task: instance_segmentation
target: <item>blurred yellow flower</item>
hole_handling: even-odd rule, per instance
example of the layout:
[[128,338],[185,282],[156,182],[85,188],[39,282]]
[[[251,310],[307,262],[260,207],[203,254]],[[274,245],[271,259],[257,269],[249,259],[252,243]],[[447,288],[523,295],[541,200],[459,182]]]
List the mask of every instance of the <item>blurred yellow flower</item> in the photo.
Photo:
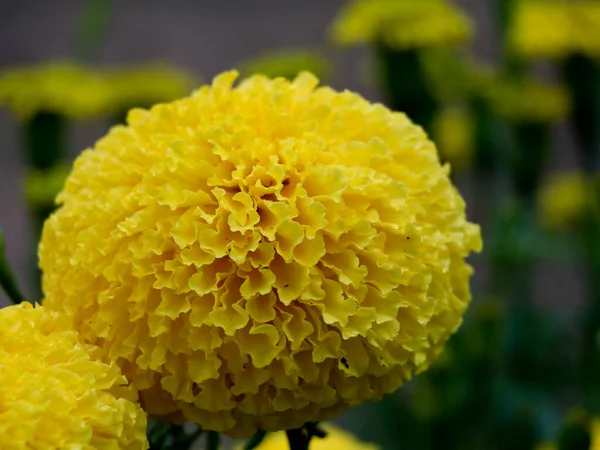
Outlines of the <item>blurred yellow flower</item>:
[[61,162],[46,170],[40,170],[32,169],[27,175],[25,182],[25,196],[27,203],[30,207],[49,206],[53,205],[55,198],[62,189],[65,181],[71,169],[70,165],[64,162]]
[[580,53],[593,57],[600,57],[600,4],[596,1],[527,0],[518,2],[514,15],[514,20],[509,32],[509,49],[520,56],[531,59],[536,57],[558,59],[573,53]]
[[157,103],[168,102],[190,94],[194,85],[193,77],[184,70],[164,64],[156,63],[108,70],[105,75],[112,94],[112,108],[118,112],[136,107],[149,107]]
[[304,71],[311,72],[320,78],[326,77],[329,71],[327,60],[319,53],[307,51],[278,51],[274,52],[266,53],[243,64],[241,71],[243,74],[250,75],[260,74],[272,78],[283,77],[292,80],[300,73]]
[[463,107],[457,106],[450,106],[442,109],[436,117],[432,126],[432,131],[433,137],[438,146],[441,158],[443,162],[449,162],[454,170],[463,170],[469,167],[472,161],[474,146],[474,136],[475,132],[472,118],[468,110]]
[[434,95],[438,101],[445,103],[459,102],[465,100],[473,90],[478,80],[480,69],[476,63],[467,56],[461,52],[457,52],[456,49],[429,49],[421,53],[421,60],[427,80],[429,89]]
[[517,80],[509,79],[503,79],[496,75],[492,75],[487,82],[482,84],[482,93],[488,100],[493,111],[501,117],[511,122],[520,123],[553,123],[561,121],[567,117],[571,109],[571,101],[567,90],[563,85],[546,84],[530,78]]
[[65,311],[88,342],[99,344],[107,356],[119,362],[133,385],[140,390],[144,407],[153,416],[183,417],[235,437],[248,436],[260,428],[270,431],[300,427],[304,422],[326,420],[349,407],[393,391],[418,372],[425,370],[460,324],[470,299],[469,280],[472,270],[464,258],[481,247],[479,227],[466,221],[464,202],[449,180],[447,167],[441,167],[435,145],[405,115],[368,102],[356,94],[319,86],[315,76],[305,72],[292,81],[254,76],[233,87],[238,73],[228,71],[184,100],[130,112],[127,127],[117,127],[79,157],[58,201],[62,206],[45,224],[40,251],[46,307]]
[[80,342],[77,333],[69,328],[69,321],[60,313],[47,311],[40,306],[34,307],[27,302],[19,305],[0,309],[0,441],[4,450],[47,449],[79,449],[83,450],[144,449],[148,448],[146,437],[146,415],[136,402],[137,394],[126,386],[126,380],[115,363],[107,364],[95,359],[96,350]]
[[[314,437],[310,442],[309,446],[309,450],[380,450],[380,447],[374,444],[362,442],[348,432],[329,423],[319,425],[327,432],[327,436],[323,438]],[[269,433],[257,448],[257,450],[289,450],[289,445],[286,432]],[[242,450],[243,446],[239,446],[237,450]]]
[[17,67],[0,73],[0,104],[9,108],[22,120],[27,120],[39,112],[54,113],[68,117],[77,118],[93,117],[103,115],[110,106],[111,92],[104,79],[96,74],[84,68],[71,63],[47,63],[35,66]]
[[467,41],[471,38],[473,31],[473,24],[466,15],[447,0],[355,0],[350,2],[342,8],[332,26],[332,35],[335,42],[341,45],[353,45],[361,43],[382,42],[391,47],[400,49],[458,45]]
[[582,173],[574,172],[556,174],[550,177],[543,187],[540,194],[540,211],[542,224],[549,228],[566,228],[578,225],[583,219],[590,197],[592,187]]

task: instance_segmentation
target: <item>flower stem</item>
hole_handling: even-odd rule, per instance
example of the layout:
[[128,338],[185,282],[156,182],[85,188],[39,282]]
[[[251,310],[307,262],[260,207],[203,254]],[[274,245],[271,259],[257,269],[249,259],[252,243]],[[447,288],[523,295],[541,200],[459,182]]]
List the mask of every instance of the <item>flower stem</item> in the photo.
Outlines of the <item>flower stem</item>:
[[266,431],[262,430],[258,430],[246,443],[244,447],[244,450],[253,450],[260,445],[267,433]]
[[206,449],[209,450],[218,450],[220,446],[220,437],[218,432],[212,431],[207,431],[206,442]]
[[290,450],[308,450],[311,439],[314,437],[322,438],[326,437],[326,432],[318,427],[318,422],[308,422],[300,428],[286,431],[290,448]]
[[288,439],[289,445],[290,450],[308,450],[310,441],[312,436],[305,432],[304,426],[301,428],[286,431]]
[[5,254],[4,238],[2,233],[0,230],[0,285],[14,304],[18,304],[24,301],[24,298],[17,286],[15,279]]

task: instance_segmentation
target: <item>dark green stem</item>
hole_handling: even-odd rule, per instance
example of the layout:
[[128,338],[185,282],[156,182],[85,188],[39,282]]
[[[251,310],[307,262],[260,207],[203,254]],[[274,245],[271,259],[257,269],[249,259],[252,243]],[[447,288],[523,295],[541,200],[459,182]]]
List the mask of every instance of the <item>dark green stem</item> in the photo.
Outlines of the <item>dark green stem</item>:
[[317,422],[307,422],[303,427],[296,429],[286,431],[290,448],[290,450],[308,450],[310,442],[313,437],[322,438],[326,437],[326,433],[319,427]]
[[550,146],[550,129],[549,125],[542,123],[520,123],[513,125],[512,130],[514,142],[514,148],[511,159],[511,166],[512,182],[515,193],[519,198],[524,199],[528,202],[531,202],[540,184]]
[[308,434],[304,428],[298,428],[300,429],[288,430],[286,432],[288,438],[289,446],[290,450],[308,450],[310,441],[312,436]]
[[7,295],[14,304],[19,304],[25,300],[18,287],[11,269],[5,254],[4,238],[2,233],[0,230],[0,284]]
[[[23,140],[27,153],[29,166],[34,170],[45,172],[51,171],[66,155],[66,118],[56,113],[41,111],[28,120],[24,125],[23,132]],[[36,288],[37,294],[41,293],[41,273],[38,267],[37,248],[44,222],[54,209],[54,204],[48,205],[33,205],[32,213],[32,241],[34,245],[31,257],[33,261],[32,283]]]
[[218,450],[220,446],[220,437],[218,432],[212,431],[207,431],[206,434],[206,449],[209,450]]
[[266,431],[262,430],[258,430],[246,443],[244,446],[244,450],[253,450],[257,447],[258,447],[265,437],[267,433]]
[[566,59],[561,67],[564,80],[570,92],[573,104],[573,111],[571,117],[571,122],[579,142],[582,168],[585,172],[592,173],[598,169],[600,164],[598,157],[600,150],[600,64],[584,55],[575,54]]
[[424,128],[427,132],[431,132],[431,125],[439,105],[437,101],[433,96],[427,82],[427,78],[422,65],[420,52],[416,49],[398,50],[380,42],[375,46],[376,55],[381,79],[385,92],[387,105],[393,110],[403,112],[413,121]]

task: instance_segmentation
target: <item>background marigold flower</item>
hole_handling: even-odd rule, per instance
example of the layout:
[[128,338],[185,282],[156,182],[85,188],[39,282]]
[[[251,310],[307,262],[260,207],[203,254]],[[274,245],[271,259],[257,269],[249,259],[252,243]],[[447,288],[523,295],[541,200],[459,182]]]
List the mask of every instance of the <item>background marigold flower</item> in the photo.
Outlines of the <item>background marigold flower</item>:
[[304,71],[311,72],[321,79],[327,76],[330,72],[330,68],[327,59],[321,54],[317,52],[305,50],[293,50],[283,51],[282,50],[265,53],[244,63],[241,72],[242,74],[251,75],[260,74],[271,78],[284,77],[292,80],[300,73]]
[[513,22],[509,30],[508,43],[510,49],[515,53],[526,58],[533,58],[537,57],[555,59],[563,58],[573,53],[579,53],[592,57],[600,57],[600,4],[596,1],[565,1],[530,0],[517,2]]
[[146,416],[137,403],[135,391],[126,387],[126,380],[115,363],[106,364],[94,358],[97,352],[94,348],[81,343],[76,332],[69,329],[69,322],[65,316],[56,312],[50,312],[39,306],[35,307],[27,303],[0,309],[0,441],[4,450],[76,448],[84,450],[113,449],[144,449],[148,447],[146,436]]
[[[328,435],[324,438],[320,438],[316,437],[310,440],[309,450],[331,450],[335,449],[352,450],[379,450],[380,447],[374,444],[362,442],[348,432],[331,424],[328,423],[319,425]],[[269,433],[266,437],[256,449],[259,450],[289,450],[289,443],[285,432]],[[240,446],[238,450],[240,450],[244,447]]]
[[0,73],[0,104],[7,106],[22,120],[27,120],[39,112],[52,113],[75,118],[95,117],[106,113],[111,101],[111,91],[104,79],[100,76],[76,64],[64,62],[54,62],[36,66],[18,67]]
[[319,87],[317,78],[305,72],[293,81],[254,76],[233,87],[237,73],[228,71],[184,100],[130,112],[127,127],[117,127],[78,158],[58,200],[62,206],[46,223],[40,249],[46,307],[65,311],[86,340],[99,345],[107,356],[119,362],[133,385],[140,390],[144,407],[151,415],[194,420],[205,428],[244,438],[259,428],[270,430],[296,428],[308,421],[326,420],[344,409],[395,390],[415,373],[426,369],[458,326],[470,299],[469,280],[472,270],[464,258],[481,247],[479,228],[465,220],[465,204],[449,180],[447,167],[441,167],[434,144],[405,115],[368,102],[356,94]]
[[192,76],[183,70],[166,64],[154,63],[142,65],[109,70],[104,75],[111,90],[112,100],[112,107],[118,112],[135,107],[148,107],[156,103],[168,102],[189,94],[192,90],[194,84]]
[[502,78],[497,74],[489,76],[487,80],[481,82],[482,94],[489,102],[491,108],[497,115],[513,123],[530,123],[549,124],[558,122],[565,119],[571,111],[571,101],[566,87],[562,85],[542,83],[530,78],[518,79]]
[[349,3],[342,8],[332,26],[332,34],[334,41],[341,45],[354,45],[362,43],[371,43],[380,41],[393,48],[401,49],[459,45],[470,39],[473,32],[473,26],[467,15],[446,0],[356,0]]
[[457,106],[450,106],[441,110],[435,119],[432,128],[432,134],[439,148],[441,156],[444,162],[449,162],[454,170],[462,170],[468,168],[471,164],[473,156],[475,133],[473,120],[470,113],[465,107]]
[[569,172],[552,175],[541,189],[540,196],[540,207],[541,221],[547,228],[566,228],[581,225],[585,219],[586,211],[590,203],[592,196],[592,189],[598,189],[600,192],[600,180],[597,181],[595,186],[587,180],[584,174],[576,172]]

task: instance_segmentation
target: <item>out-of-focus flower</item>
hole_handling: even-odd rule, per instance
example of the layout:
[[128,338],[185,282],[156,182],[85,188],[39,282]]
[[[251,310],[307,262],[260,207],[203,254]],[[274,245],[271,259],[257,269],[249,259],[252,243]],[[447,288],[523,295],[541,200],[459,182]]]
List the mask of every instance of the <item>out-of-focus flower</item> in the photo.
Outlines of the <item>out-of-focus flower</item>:
[[189,94],[192,90],[194,85],[193,77],[184,70],[164,64],[157,63],[114,69],[106,72],[105,76],[112,93],[112,108],[118,112],[136,107],[149,107],[157,103],[169,102]]
[[59,163],[47,170],[40,170],[32,169],[27,176],[25,183],[25,196],[27,203],[30,207],[49,206],[53,205],[55,198],[62,189],[65,181],[71,169],[70,165],[65,163]]
[[517,3],[509,35],[509,48],[517,54],[526,58],[533,58],[537,57],[558,59],[573,53],[580,53],[593,57],[600,57],[600,4],[596,1],[566,1],[528,0]]
[[26,120],[40,112],[53,113],[72,118],[82,118],[99,116],[105,113],[109,107],[111,99],[110,90],[105,81],[102,77],[84,68],[71,63],[49,63],[41,65],[13,68],[0,74],[0,104],[9,108],[22,120]]
[[498,115],[511,122],[518,123],[555,123],[566,118],[571,111],[571,102],[567,89],[561,85],[545,84],[530,78],[522,79],[503,79],[496,75],[489,77],[487,84],[483,87],[483,94],[488,100],[493,111]]
[[472,161],[474,146],[474,126],[472,118],[468,110],[463,107],[454,106],[443,108],[434,121],[432,128],[433,137],[436,142],[439,149],[442,161],[450,163],[453,169],[460,170],[468,168]]
[[[328,435],[324,438],[320,438],[316,437],[310,440],[309,450],[332,450],[336,449],[345,450],[378,450],[381,448],[374,444],[359,441],[355,436],[344,430],[329,423],[319,425]],[[259,450],[289,450],[289,445],[286,432],[269,433],[266,437],[256,449]],[[237,450],[242,450],[242,445]]]
[[78,158],[58,201],[62,206],[46,223],[40,249],[46,307],[65,311],[87,341],[101,346],[105,355],[119,362],[133,385],[140,390],[144,407],[152,416],[184,416],[205,428],[244,438],[260,428],[271,431],[301,427],[304,422],[326,420],[349,407],[394,391],[414,374],[426,369],[458,326],[470,300],[469,279],[473,269],[464,260],[471,251],[481,249],[480,228],[465,221],[465,203],[449,180],[447,167],[441,167],[435,146],[405,115],[368,102],[357,94],[319,87],[316,77],[305,72],[292,81],[254,76],[233,87],[237,72],[226,72],[184,100],[130,112],[127,127],[117,127]]
[[401,49],[459,45],[465,42],[471,38],[473,30],[472,23],[467,16],[450,2],[445,0],[354,0],[342,8],[332,26],[332,33],[334,41],[341,45],[353,45],[361,43],[382,42],[393,48]]
[[576,226],[581,223],[585,216],[586,210],[591,199],[591,190],[595,188],[586,179],[582,173],[574,172],[562,173],[553,175],[542,188],[540,200],[540,211],[542,223],[549,228],[565,228]]
[[428,81],[429,88],[440,102],[451,103],[465,100],[473,90],[479,76],[479,68],[476,63],[454,49],[430,49],[421,53],[421,59],[423,66],[425,75]]
[[148,449],[146,437],[146,415],[136,402],[137,396],[134,391],[126,386],[126,380],[115,363],[106,364],[94,358],[98,352],[80,341],[77,333],[69,328],[69,322],[65,316],[27,303],[0,309],[0,441],[4,450],[76,448],[84,450],[135,449]]
[[283,77],[292,80],[300,73],[304,71],[310,72],[321,78],[327,76],[329,71],[327,60],[319,53],[307,51],[278,51],[264,54],[257,58],[248,61],[243,65],[241,70],[242,74],[251,75],[259,74],[272,78]]

